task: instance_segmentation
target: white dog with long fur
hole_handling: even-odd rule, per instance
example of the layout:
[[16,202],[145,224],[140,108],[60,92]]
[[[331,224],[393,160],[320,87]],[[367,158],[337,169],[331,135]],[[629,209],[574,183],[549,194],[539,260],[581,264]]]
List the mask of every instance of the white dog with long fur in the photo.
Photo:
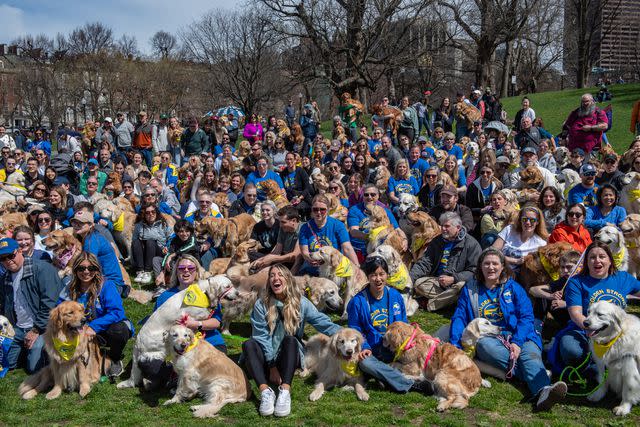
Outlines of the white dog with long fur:
[[607,225],[598,231],[595,236],[595,240],[606,244],[609,248],[613,256],[615,267],[620,271],[628,271],[629,265],[629,253],[625,244],[625,238],[621,230],[612,225]]
[[[205,280],[201,280],[196,284],[199,289],[187,288],[177,293],[170,298],[153,313],[139,331],[134,345],[131,375],[129,379],[118,384],[117,388],[128,388],[140,385],[143,379],[140,363],[158,360],[164,361],[166,356],[163,334],[172,326],[182,319],[188,316],[196,320],[204,320],[209,318],[212,308],[216,307],[221,298],[234,299],[238,294],[230,279],[223,275],[217,275]],[[202,301],[209,302],[203,308]]]
[[[592,304],[589,308],[587,317],[583,322],[590,340],[592,358],[597,364],[599,380],[602,386],[587,398],[592,402],[600,401],[606,394],[609,389],[622,398],[620,405],[613,408],[613,413],[618,416],[628,415],[632,407],[640,401],[640,320],[635,316],[627,314],[621,307],[607,301],[602,300]],[[608,373],[605,380],[605,369]]]

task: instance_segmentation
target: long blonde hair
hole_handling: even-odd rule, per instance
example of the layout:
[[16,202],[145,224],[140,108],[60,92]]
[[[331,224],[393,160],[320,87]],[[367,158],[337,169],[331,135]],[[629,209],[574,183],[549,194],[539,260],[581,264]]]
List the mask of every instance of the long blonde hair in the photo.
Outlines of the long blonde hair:
[[269,270],[269,280],[263,298],[263,303],[267,309],[267,315],[266,319],[269,326],[270,333],[274,333],[279,319],[279,315],[276,305],[276,298],[271,288],[270,283],[271,272],[276,268],[284,277],[285,285],[283,307],[282,311],[284,330],[287,335],[295,335],[301,320],[301,303],[302,295],[300,290],[295,281],[293,276],[288,268],[282,264],[279,263],[272,266]]
[[81,289],[81,284],[76,271],[81,263],[87,260],[91,266],[97,269],[96,273],[89,288],[86,293],[88,294],[86,306],[87,311],[94,315],[95,303],[102,289],[103,281],[102,269],[95,255],[91,253],[82,251],[75,259],[72,266],[72,278],[69,287],[69,296],[72,301],[77,301],[83,293]]

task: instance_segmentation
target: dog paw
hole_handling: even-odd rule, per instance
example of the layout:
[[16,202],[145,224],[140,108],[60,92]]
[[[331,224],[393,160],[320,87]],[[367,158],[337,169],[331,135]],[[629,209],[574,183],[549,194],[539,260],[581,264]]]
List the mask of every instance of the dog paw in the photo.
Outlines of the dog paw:
[[491,388],[492,386],[491,382],[490,381],[486,379],[482,379],[481,384],[482,387],[487,388]]
[[310,370],[306,369],[303,370],[299,372],[299,377],[302,378],[306,378],[311,374]]
[[45,395],[47,400],[52,400],[58,398],[61,394],[61,390],[55,389],[51,391]]
[[619,416],[625,416],[629,414],[631,409],[631,405],[627,403],[622,403],[622,404],[613,408],[613,411],[614,415]]
[[79,390],[79,394],[81,398],[82,398],[86,397],[89,393],[91,389],[89,385],[81,385]]
[[178,403],[177,399],[173,398],[168,400],[163,403],[163,406],[167,406],[173,404]]
[[441,401],[437,406],[436,410],[439,412],[443,412],[447,410],[449,406],[449,404],[445,401]]
[[358,399],[362,401],[367,401],[369,400],[369,396],[368,393],[364,392],[357,394]]
[[133,386],[133,385],[132,381],[128,380],[120,382],[116,386],[116,388],[119,389],[132,388]]
[[25,400],[29,400],[33,398],[38,394],[35,388],[24,393],[21,397]]
[[320,399],[324,393],[323,391],[319,390],[314,390],[309,396],[309,400],[312,401],[316,401]]

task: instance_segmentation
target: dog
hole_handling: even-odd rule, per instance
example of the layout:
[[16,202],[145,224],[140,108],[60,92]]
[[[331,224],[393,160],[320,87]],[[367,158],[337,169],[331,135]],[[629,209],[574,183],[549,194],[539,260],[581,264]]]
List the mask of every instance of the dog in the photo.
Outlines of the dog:
[[373,253],[377,247],[383,244],[390,245],[399,253],[404,253],[403,246],[404,237],[399,229],[394,228],[391,223],[384,208],[374,203],[369,203],[365,205],[365,212],[368,217],[368,225],[369,229],[367,249],[367,253]]
[[374,184],[378,189],[380,193],[381,197],[387,193],[388,186],[388,182],[391,175],[390,171],[385,165],[380,165],[375,167],[375,180]]
[[624,236],[630,260],[628,267],[628,272],[636,277],[640,274],[640,214],[629,214],[626,218],[620,225],[620,229]]
[[602,242],[608,246],[613,256],[615,267],[620,271],[628,271],[629,265],[629,255],[625,243],[625,238],[622,232],[615,226],[607,225],[599,230],[594,237],[596,241]]
[[343,206],[339,198],[334,195],[330,193],[325,193],[324,196],[328,199],[329,203],[328,208],[328,215],[336,219],[341,222],[346,223],[347,218],[348,214],[348,208]]
[[223,192],[214,193],[213,202],[219,207],[219,211],[225,219],[229,217],[229,210],[232,204],[229,200],[228,195]]
[[53,264],[59,269],[58,274],[60,278],[63,278],[71,275],[73,262],[77,256],[83,251],[81,242],[73,236],[72,231],[62,230],[52,230],[43,241],[43,243],[47,249],[49,251],[53,252]]
[[246,241],[250,238],[252,230],[256,222],[251,215],[244,213],[228,219],[211,217],[205,218],[201,221],[196,221],[195,226],[196,236],[199,242],[205,241],[208,234],[213,240],[213,247],[220,248],[224,241],[223,254],[229,257],[233,256],[239,244]]
[[280,188],[276,181],[272,180],[266,180],[261,182],[261,188],[265,193],[267,198],[275,203],[278,210],[290,204],[285,194],[283,194],[283,189]]
[[620,193],[620,206],[624,207],[628,214],[640,214],[640,174],[636,172],[629,172],[623,177],[622,182],[625,185]]
[[413,326],[402,322],[394,322],[388,327],[383,339],[383,344],[396,354],[391,365],[400,371],[408,377],[416,379],[424,378],[432,382],[438,401],[437,410],[441,412],[451,408],[462,409],[468,407],[469,399],[479,391],[482,381],[479,369],[463,351],[448,343],[442,343],[437,339],[425,334],[417,324]]
[[520,283],[527,292],[534,286],[538,286],[547,284],[559,277],[560,257],[565,253],[573,250],[573,246],[567,242],[556,242],[539,248],[535,251],[525,256],[521,269],[520,276]]
[[384,244],[377,247],[375,251],[370,253],[373,256],[378,256],[382,258],[387,262],[389,273],[387,280],[387,284],[400,292],[404,301],[405,308],[407,316],[413,316],[419,307],[417,302],[412,298],[413,288],[413,283],[408,270],[400,255],[391,245]]
[[27,219],[27,213],[23,212],[4,213],[0,219],[0,234],[5,235],[9,232],[12,233],[14,228],[20,225],[29,225]]
[[[499,335],[501,331],[499,327],[494,325],[487,319],[480,317],[472,320],[463,331],[461,338],[461,344],[464,352],[472,359],[482,373],[483,373],[502,380],[506,380],[506,373],[503,371],[475,358],[475,351],[477,343],[480,338]],[[482,379],[482,387],[490,388],[491,384],[488,380]]]
[[[587,316],[583,323],[590,339],[591,355],[597,366],[599,379],[601,386],[587,398],[593,402],[600,401],[606,394],[609,389],[616,393],[622,399],[620,404],[612,409],[616,416],[628,415],[632,407],[640,401],[640,321],[636,316],[627,314],[622,308],[606,300],[601,300],[594,303],[589,307]],[[605,370],[609,373],[605,377]]]
[[165,406],[193,399],[197,395],[201,395],[204,400],[203,404],[190,406],[194,416],[200,418],[213,417],[228,403],[245,402],[251,395],[251,388],[247,378],[242,369],[223,353],[189,329],[182,325],[173,325],[163,335],[166,353],[172,362],[174,370],[178,376],[178,384],[174,397],[164,402]]
[[447,157],[448,157],[448,153],[444,150],[440,149],[436,149],[434,152],[434,157],[436,161],[437,166],[442,170],[444,169],[444,165]]
[[543,176],[538,167],[534,166],[527,166],[526,168],[522,169],[519,173],[521,180],[521,185],[523,189],[533,189],[539,191],[541,190],[544,184]]
[[410,252],[413,256],[413,262],[418,261],[423,255],[429,243],[436,237],[441,234],[441,229],[437,221],[427,213],[422,211],[417,211],[407,214],[407,219],[414,229],[414,230],[410,238]]
[[558,175],[559,179],[559,184],[561,185],[561,189],[564,196],[567,197],[570,190],[576,185],[582,181],[578,173],[572,169],[566,168],[561,170],[560,174]]
[[400,227],[404,232],[406,236],[410,236],[413,232],[413,227],[409,221],[408,221],[406,216],[408,213],[417,211],[419,206],[418,202],[417,197],[410,194],[404,193],[399,194],[398,215],[398,222]]
[[569,159],[570,153],[567,147],[561,146],[555,149],[553,156],[557,166],[558,170],[562,170],[566,166],[569,164]]
[[389,117],[384,120],[384,123],[377,124],[384,129],[389,128],[391,129],[393,135],[397,135],[399,125],[403,120],[403,113],[399,108],[391,106],[386,106],[386,107],[381,104],[375,103],[370,109],[370,113],[375,115],[379,117],[385,116]]
[[9,320],[5,316],[0,315],[0,378],[5,377],[9,370],[9,359],[8,354],[13,342],[15,335],[15,331]]
[[249,252],[258,250],[262,248],[262,246],[257,240],[250,239],[239,244],[233,256],[229,258],[215,258],[210,264],[208,271],[213,275],[222,274],[226,274],[235,285],[241,276],[245,276],[249,274],[249,268],[251,261],[249,256]]
[[9,320],[4,316],[0,315],[0,336],[8,337],[9,338],[13,338],[15,335],[15,331]]
[[480,147],[476,142],[470,141],[465,144],[464,149],[465,154],[463,164],[466,170],[472,170],[478,161],[480,153]]
[[349,92],[343,92],[340,98],[342,105],[351,105],[355,111],[353,114],[359,113],[363,113],[366,111],[363,106],[362,103],[357,100],[353,98]]
[[73,301],[65,301],[51,311],[46,331],[43,336],[45,348],[49,359],[49,364],[33,375],[29,377],[19,386],[18,393],[24,399],[32,399],[38,394],[51,389],[45,396],[49,400],[57,398],[66,390],[78,390],[81,397],[87,396],[91,389],[92,385],[98,382],[100,378],[102,365],[102,356],[96,340],[88,337],[83,331],[85,312],[83,305]]
[[465,120],[467,129],[472,129],[475,121],[482,121],[481,111],[469,103],[462,101],[455,104],[456,117],[460,121]]
[[334,282],[328,279],[320,277],[314,277],[307,275],[302,276],[294,276],[294,279],[299,288],[304,291],[305,295],[319,311],[324,311],[328,310],[336,312],[343,306],[343,300],[340,295],[340,289]]
[[329,187],[329,183],[327,178],[324,174],[320,173],[316,173],[311,175],[311,180],[314,191],[314,194],[318,195],[319,194],[326,194]]
[[[210,317],[211,308],[216,307],[219,301],[224,298],[232,300],[238,296],[237,290],[233,286],[232,282],[225,276],[217,275],[205,280],[200,280],[195,288],[190,287],[175,294],[154,312],[150,316],[138,333],[133,349],[133,355],[131,375],[129,379],[118,384],[117,388],[129,388],[140,385],[143,379],[143,364],[158,360],[163,361],[167,355],[163,343],[163,333],[173,325],[186,316],[190,317],[196,320],[204,320]],[[153,388],[153,384],[146,383],[147,388]],[[207,302],[206,306],[200,306]]]
[[324,246],[309,255],[312,260],[320,262],[319,268],[319,276],[333,281],[341,290],[343,294],[344,306],[342,317],[345,320],[347,315],[346,309],[352,297],[362,290],[368,282],[367,278],[363,271],[358,267],[352,264],[351,261],[338,250],[330,246]]
[[314,389],[309,396],[309,401],[317,401],[322,397],[325,391],[337,386],[352,386],[359,400],[368,402],[369,396],[364,387],[365,383],[364,376],[358,368],[358,356],[361,350],[364,339],[359,331],[349,328],[342,328],[331,337],[321,334],[314,335],[307,342],[305,348],[305,371],[300,375],[304,377],[311,373],[315,373],[317,377]]

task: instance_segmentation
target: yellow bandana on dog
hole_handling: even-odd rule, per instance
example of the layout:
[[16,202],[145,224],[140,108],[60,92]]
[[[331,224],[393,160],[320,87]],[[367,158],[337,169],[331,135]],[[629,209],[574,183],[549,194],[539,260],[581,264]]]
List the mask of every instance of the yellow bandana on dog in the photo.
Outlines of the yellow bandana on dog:
[[208,308],[210,305],[210,301],[208,297],[199,287],[195,282],[187,288],[183,300],[183,304],[189,306],[193,306],[203,308]]
[[53,337],[53,342],[54,348],[58,353],[63,360],[68,361],[72,359],[75,353],[76,348],[79,344],[79,335],[76,335],[75,338],[70,341],[63,341]]
[[615,267],[618,269],[620,269],[626,253],[626,248],[622,247],[620,251],[612,254],[613,259]]
[[404,290],[408,282],[409,278],[409,272],[403,262],[400,267],[396,273],[388,276],[387,283],[390,286],[400,291]]
[[305,290],[305,294],[307,298],[307,299],[311,300],[311,288],[309,287],[305,287],[304,292]]
[[379,234],[387,228],[386,224],[385,226],[382,226],[374,228],[369,231],[368,238],[370,240],[375,240]]
[[600,344],[594,341],[593,344],[593,348],[594,352],[598,358],[602,358],[618,339],[622,336],[623,332],[621,331],[613,340],[608,343],[604,344]]
[[341,278],[349,277],[353,276],[353,269],[352,265],[350,261],[347,257],[343,255],[341,260],[335,271],[337,277],[343,277]]
[[555,270],[548,260],[544,255],[540,254],[540,261],[543,267],[546,272],[551,278],[554,282],[560,278],[560,272]]
[[116,222],[113,223],[113,230],[116,231],[120,231],[120,232],[124,230],[124,220],[125,216],[123,212],[118,218]]
[[463,344],[463,351],[469,358],[473,359],[475,356],[476,351],[476,347],[472,345],[467,345]]
[[628,190],[628,194],[630,199],[633,201],[635,201],[640,200],[640,190]]
[[417,238],[412,242],[411,249],[413,252],[417,252],[423,247],[426,242],[426,239],[422,238]]
[[[194,338],[191,344],[185,349],[183,353],[179,354],[176,355],[179,356],[186,354],[195,348],[199,342],[204,336],[202,332],[197,332],[194,336]],[[165,359],[165,361],[170,362],[174,361],[171,355],[167,355]]]
[[354,361],[344,362],[345,361],[341,362],[341,367],[343,371],[344,372],[348,375],[352,377],[360,376],[360,372],[358,368],[358,363]]

